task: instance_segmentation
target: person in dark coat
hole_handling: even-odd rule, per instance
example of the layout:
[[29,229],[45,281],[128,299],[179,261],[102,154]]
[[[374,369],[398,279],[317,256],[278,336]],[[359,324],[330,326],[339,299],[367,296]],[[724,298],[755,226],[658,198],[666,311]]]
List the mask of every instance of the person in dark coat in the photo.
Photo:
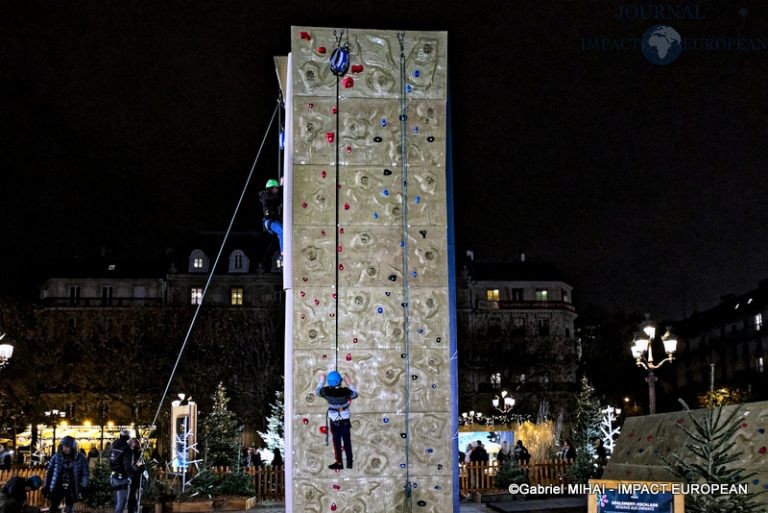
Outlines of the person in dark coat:
[[566,439],[562,441],[562,445],[560,451],[560,458],[566,461],[573,461],[576,457],[576,451],[575,449],[569,440]]
[[483,444],[481,440],[476,440],[476,447],[472,451],[470,455],[470,461],[474,463],[480,463],[478,462],[487,463],[489,460],[489,455]]
[[131,433],[127,430],[122,430],[118,439],[113,442],[110,451],[110,470],[111,468],[110,483],[115,493],[115,506],[114,513],[121,513],[126,506],[128,500],[131,477],[133,473],[133,455],[132,450],[128,443]]
[[77,449],[75,439],[70,436],[64,436],[61,441],[58,451],[52,456],[48,466],[43,494],[50,499],[50,511],[57,511],[63,499],[65,504],[64,513],[73,513],[74,503],[78,501],[85,488],[87,488],[89,481],[89,472],[87,460]]
[[28,478],[26,478],[16,476],[9,479],[5,484],[0,491],[0,513],[25,513],[28,509],[26,506],[27,499],[26,492],[39,489],[42,485],[42,480],[38,475],[33,475]]
[[519,462],[517,463],[524,465],[529,465],[531,456],[527,448],[523,444],[522,440],[518,440],[515,447],[513,451],[514,458]]
[[282,191],[280,185],[276,179],[269,179],[266,183],[265,189],[259,193],[259,199],[262,205],[263,215],[263,225],[266,231],[274,235],[278,238],[282,262],[283,246],[282,207]]
[[136,513],[139,505],[139,489],[141,486],[141,481],[146,468],[140,443],[136,438],[132,438],[128,441],[131,448],[132,467],[131,482],[129,486],[128,505],[128,513]]

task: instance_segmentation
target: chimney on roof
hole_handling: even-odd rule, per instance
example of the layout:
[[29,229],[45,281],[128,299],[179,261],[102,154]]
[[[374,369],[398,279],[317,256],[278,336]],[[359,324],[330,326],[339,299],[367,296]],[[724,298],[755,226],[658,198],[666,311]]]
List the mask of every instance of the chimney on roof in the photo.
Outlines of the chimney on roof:
[[520,260],[521,262],[525,262],[526,258],[526,257],[525,253],[521,253],[520,256]]

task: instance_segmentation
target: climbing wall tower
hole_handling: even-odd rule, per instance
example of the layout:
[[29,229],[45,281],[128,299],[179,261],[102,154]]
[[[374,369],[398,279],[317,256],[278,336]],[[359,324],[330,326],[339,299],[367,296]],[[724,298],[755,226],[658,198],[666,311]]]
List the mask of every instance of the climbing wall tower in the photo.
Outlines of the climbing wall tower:
[[[456,379],[452,278],[453,270],[448,161],[446,32],[406,32],[293,27],[291,51],[281,81],[286,102],[285,266],[286,310],[286,512],[446,512],[458,507],[455,483]],[[337,471],[327,469],[334,462],[332,445],[326,445],[326,401],[314,394],[319,376],[335,369],[348,376],[360,394],[351,407],[354,468]],[[336,76],[328,66],[333,50],[348,47],[349,70]]]

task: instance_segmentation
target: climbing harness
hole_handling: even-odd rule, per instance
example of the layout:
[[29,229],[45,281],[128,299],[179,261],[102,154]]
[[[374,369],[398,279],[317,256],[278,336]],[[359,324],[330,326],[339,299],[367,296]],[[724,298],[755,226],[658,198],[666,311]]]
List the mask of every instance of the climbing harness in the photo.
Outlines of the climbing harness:
[[400,136],[402,213],[402,244],[403,294],[403,321],[405,365],[405,418],[404,422],[405,438],[405,465],[404,500],[403,513],[412,512],[412,485],[410,481],[410,398],[411,394],[409,316],[409,250],[408,227],[408,172],[409,168],[407,143],[406,136],[408,132],[408,103],[406,95],[407,80],[405,62],[405,32],[396,33],[400,49]]
[[150,426],[155,426],[162,410],[164,401],[168,394],[173,378],[174,378],[180,362],[201,309],[213,278],[214,272],[218,265],[240,208],[257,164],[276,116],[281,106],[279,102],[272,114],[263,138],[249,172],[237,203],[213,264],[211,267],[199,301],[192,318],[172,369],[165,388],[158,403],[158,407]]

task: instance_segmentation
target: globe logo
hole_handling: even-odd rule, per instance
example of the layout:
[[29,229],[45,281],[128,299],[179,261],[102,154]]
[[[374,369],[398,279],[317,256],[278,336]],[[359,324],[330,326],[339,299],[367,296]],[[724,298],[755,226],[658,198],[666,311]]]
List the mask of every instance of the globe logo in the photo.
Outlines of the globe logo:
[[653,64],[662,65],[667,65],[675,61],[680,55],[682,48],[682,40],[680,34],[671,27],[664,25],[656,25],[648,29],[643,35],[641,41],[641,47],[643,55]]

